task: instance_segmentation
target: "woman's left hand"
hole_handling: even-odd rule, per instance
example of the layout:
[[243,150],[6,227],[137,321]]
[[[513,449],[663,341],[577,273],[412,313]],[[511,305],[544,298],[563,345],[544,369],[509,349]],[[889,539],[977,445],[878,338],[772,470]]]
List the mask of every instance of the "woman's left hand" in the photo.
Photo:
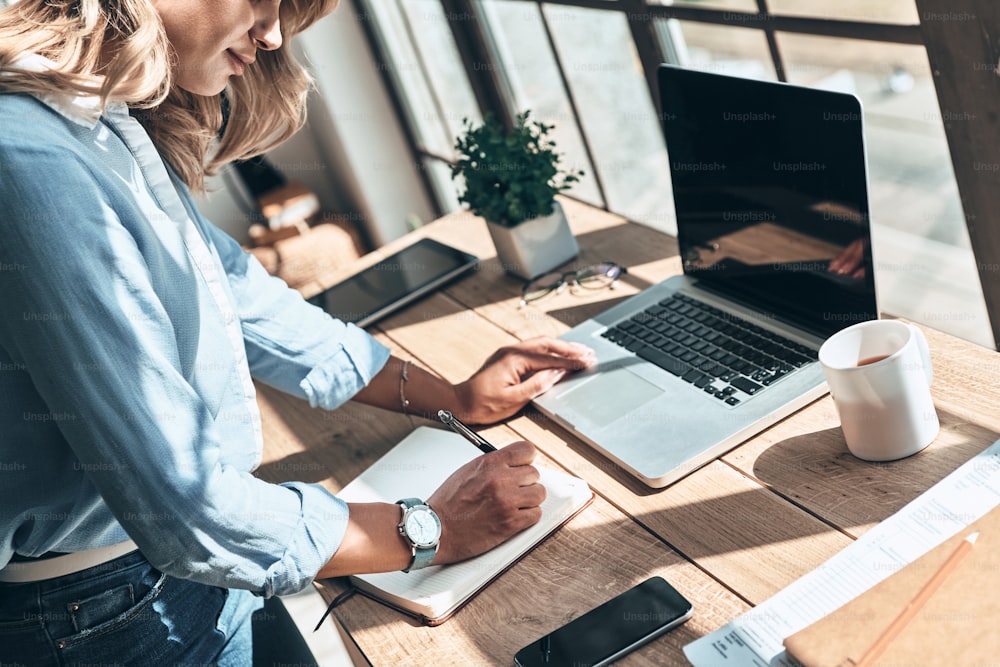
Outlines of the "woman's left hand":
[[492,423],[513,415],[531,400],[551,388],[569,372],[585,369],[596,363],[593,350],[586,346],[548,337],[538,337],[500,348],[489,357],[479,370],[467,380],[454,387],[460,406],[458,416],[465,421],[476,424]]

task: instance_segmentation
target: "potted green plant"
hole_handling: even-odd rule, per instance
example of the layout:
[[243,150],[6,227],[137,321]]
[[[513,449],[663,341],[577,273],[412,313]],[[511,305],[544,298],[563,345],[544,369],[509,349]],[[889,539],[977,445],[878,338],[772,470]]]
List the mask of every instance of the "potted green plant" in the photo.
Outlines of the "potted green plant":
[[517,115],[513,129],[509,133],[492,114],[487,114],[482,124],[477,126],[465,118],[465,133],[456,140],[457,161],[452,170],[452,179],[464,179],[464,190],[458,196],[459,201],[468,204],[472,212],[486,220],[499,260],[506,271],[527,280],[551,270],[576,256],[579,249],[556,195],[578,181],[584,172],[560,168],[561,155],[555,152],[555,143],[548,135],[554,126],[530,119],[530,110]]

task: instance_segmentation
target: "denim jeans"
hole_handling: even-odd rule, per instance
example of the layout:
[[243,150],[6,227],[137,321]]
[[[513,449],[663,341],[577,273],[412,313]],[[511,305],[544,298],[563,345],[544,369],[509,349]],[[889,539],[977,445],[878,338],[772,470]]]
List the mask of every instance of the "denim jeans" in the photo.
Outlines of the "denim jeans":
[[263,601],[246,591],[228,590],[166,576],[153,568],[138,551],[83,571],[45,581],[22,584],[0,583],[0,663],[39,667],[79,665],[152,665],[159,666],[249,665],[252,661],[251,614]]

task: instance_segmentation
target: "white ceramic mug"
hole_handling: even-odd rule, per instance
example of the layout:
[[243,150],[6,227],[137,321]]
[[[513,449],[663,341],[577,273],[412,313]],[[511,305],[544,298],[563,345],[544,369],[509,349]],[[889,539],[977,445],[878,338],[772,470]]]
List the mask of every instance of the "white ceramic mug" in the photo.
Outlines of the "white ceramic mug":
[[859,458],[871,461],[889,461],[909,456],[921,450],[933,441],[940,429],[939,421],[930,394],[932,375],[931,362],[926,338],[916,326],[893,320],[874,320],[853,325],[829,337],[819,349],[819,358],[840,418],[848,449]]

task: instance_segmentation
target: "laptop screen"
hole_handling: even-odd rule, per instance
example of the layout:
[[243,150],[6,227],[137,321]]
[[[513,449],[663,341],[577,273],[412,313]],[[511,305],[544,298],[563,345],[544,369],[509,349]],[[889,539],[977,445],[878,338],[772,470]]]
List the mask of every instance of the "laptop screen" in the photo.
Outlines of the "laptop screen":
[[678,228],[678,237],[685,273],[699,278],[699,286],[738,300],[770,317],[786,320],[824,337],[852,324],[877,317],[871,249],[862,109],[856,96],[780,83],[739,78],[664,65],[658,69],[662,120],[668,153]]

